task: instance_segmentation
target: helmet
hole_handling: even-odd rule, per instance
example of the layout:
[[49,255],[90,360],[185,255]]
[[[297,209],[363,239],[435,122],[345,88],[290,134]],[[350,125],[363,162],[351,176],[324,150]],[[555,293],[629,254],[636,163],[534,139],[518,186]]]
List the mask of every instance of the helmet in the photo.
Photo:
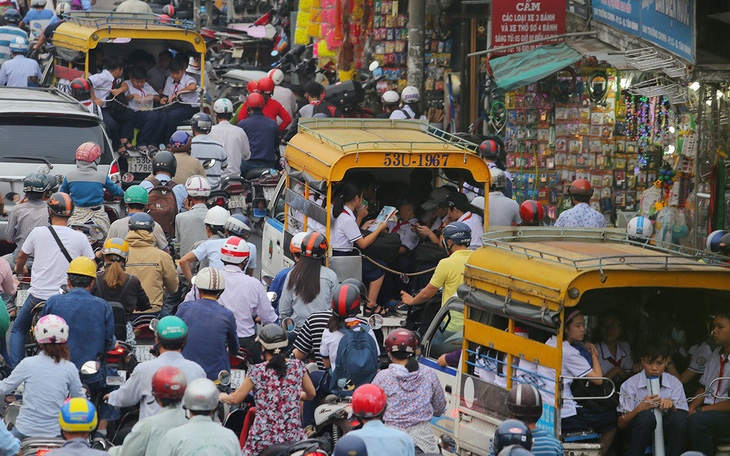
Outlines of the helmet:
[[490,188],[497,190],[505,188],[507,185],[507,177],[505,173],[500,169],[495,167],[489,169],[491,177],[491,181]]
[[128,187],[124,194],[124,202],[128,204],[134,204],[147,205],[149,200],[149,196],[146,189],[139,185],[133,185]]
[[155,330],[155,334],[158,339],[169,341],[179,340],[187,337],[188,330],[185,322],[180,318],[176,316],[165,316],[156,323]]
[[594,190],[591,185],[589,181],[585,179],[579,178],[572,182],[569,188],[569,194],[572,196],[584,196],[590,198],[593,194]]
[[46,174],[37,172],[28,175],[24,178],[23,191],[26,193],[30,192],[41,193],[47,192],[51,188],[51,184]]
[[44,8],[46,5],[47,1],[45,0],[31,0],[30,4],[32,8]]
[[222,98],[215,101],[214,106],[214,112],[220,114],[233,113],[233,104],[228,98]]
[[11,24],[18,25],[22,19],[22,17],[17,9],[10,8],[5,11],[3,15],[4,20],[6,24]]
[[415,354],[418,344],[418,342],[414,334],[410,330],[403,328],[399,328],[389,333],[384,343],[386,349],[389,353],[404,352],[410,354]]
[[651,237],[653,233],[653,226],[650,220],[646,217],[638,216],[631,219],[628,224],[626,229],[629,236],[632,237],[646,238],[647,239]]
[[707,236],[706,241],[706,250],[713,252],[719,252],[719,242],[728,232],[724,230],[717,230],[712,232]]
[[100,157],[102,153],[99,145],[93,142],[85,142],[78,147],[76,151],[76,160],[79,161],[92,162],[96,162]]
[[218,206],[214,206],[208,210],[204,219],[204,224],[213,226],[224,227],[227,221],[230,216],[230,212],[226,209],[222,207]]
[[92,402],[84,398],[70,398],[64,402],[59,413],[59,423],[62,430],[69,432],[91,432],[96,428],[97,422],[97,418],[96,409]]
[[270,77],[265,77],[258,80],[257,85],[258,90],[262,93],[266,94],[270,94],[274,91],[275,87],[275,83]]
[[34,337],[39,344],[62,344],[68,341],[69,328],[65,320],[59,316],[51,314],[49,314],[40,318],[36,324],[34,330]]
[[218,269],[213,267],[206,267],[199,271],[195,278],[194,284],[199,290],[214,291],[223,291],[225,287],[224,277]]
[[105,241],[103,246],[102,253],[104,255],[108,255],[112,254],[117,255],[125,259],[127,259],[129,255],[129,246],[127,242],[123,239],[119,238],[110,238]]
[[96,278],[96,265],[95,261],[87,257],[83,256],[75,257],[70,263],[66,274],[71,274],[84,276]]
[[293,236],[290,242],[290,252],[294,255],[301,254],[303,241],[308,234],[305,232],[299,232]]
[[170,399],[174,400],[182,398],[186,389],[187,383],[186,377],[182,371],[176,367],[168,365],[160,368],[155,372],[152,378],[152,386],[153,394],[159,399]]
[[74,210],[74,205],[73,201],[69,195],[65,193],[61,192],[54,193],[48,200],[47,203],[50,212],[54,215],[60,217],[70,217]]
[[369,303],[368,294],[367,289],[364,283],[360,280],[354,278],[350,278],[343,281],[340,285],[352,285],[358,288],[360,294],[360,298],[363,303]]
[[170,149],[174,152],[186,152],[190,150],[191,142],[191,138],[190,134],[184,131],[177,131],[171,135],[170,140]]
[[213,122],[211,116],[205,113],[199,112],[192,116],[191,121],[193,131],[205,133],[209,133],[211,130]]
[[535,456],[532,452],[519,445],[510,445],[499,452],[498,456]]
[[185,404],[185,408],[192,411],[211,411],[215,409],[218,403],[219,392],[217,387],[214,382],[206,378],[198,378],[187,385],[183,398]]
[[335,446],[333,456],[368,456],[367,448],[362,439],[352,434],[347,434],[338,440]]
[[210,196],[211,190],[211,186],[207,178],[203,176],[197,175],[193,175],[188,178],[185,184],[185,188],[189,196],[196,197],[206,197]]
[[160,22],[167,23],[172,19],[169,15],[165,14],[160,14],[158,19]]
[[360,295],[360,291],[356,286],[347,284],[348,285],[343,284],[337,288],[334,294],[332,302],[333,312],[341,317],[346,317],[356,315],[359,311],[361,302]]
[[147,231],[152,232],[154,228],[155,222],[151,215],[143,212],[139,212],[131,215],[128,222],[129,229],[134,231],[139,230],[143,230]]
[[513,387],[508,393],[506,400],[506,405],[511,416],[520,420],[537,421],[542,414],[542,398],[540,393],[534,385],[515,382]]
[[383,104],[391,106],[397,105],[400,101],[400,97],[398,93],[396,91],[390,90],[385,92],[382,96],[382,100]]
[[494,453],[497,454],[505,448],[511,445],[518,445],[528,450],[532,448],[532,434],[529,428],[521,421],[514,419],[509,419],[500,424],[496,429],[493,441]]
[[247,242],[239,237],[234,236],[227,239],[221,249],[221,260],[224,262],[234,264],[240,264],[249,259],[250,254],[250,250]]
[[247,92],[250,94],[256,93],[258,90],[258,82],[255,80],[251,80],[247,85]]
[[257,93],[252,93],[247,97],[246,104],[247,108],[251,108],[262,109],[265,107],[266,103],[265,99],[261,94]]
[[162,171],[168,172],[172,176],[174,176],[176,171],[177,165],[177,161],[173,154],[169,152],[165,151],[161,151],[153,156],[152,164],[153,174],[155,175]]
[[271,323],[264,326],[258,333],[256,340],[258,342],[267,350],[274,351],[283,349],[288,346],[288,337],[286,331],[279,325]]
[[282,70],[278,69],[273,69],[268,72],[268,78],[272,80],[273,83],[277,86],[281,85],[284,80],[285,76]]
[[175,9],[173,4],[168,4],[162,7],[162,14],[169,16],[171,18],[175,16]]
[[311,232],[306,235],[302,241],[301,250],[302,256],[309,257],[316,259],[320,259],[324,258],[328,250],[328,246],[326,238],[323,234],[316,232]]
[[408,104],[412,103],[416,103],[420,101],[420,92],[416,87],[412,86],[408,86],[403,89],[401,96],[404,103]]
[[[72,97],[79,101],[89,100],[91,97],[91,91],[93,87],[91,83],[88,79],[81,78],[73,79],[69,85]],[[60,3],[59,6],[64,4],[65,3]]]
[[387,397],[384,391],[378,386],[371,384],[364,384],[355,389],[352,396],[352,413],[356,416],[363,418],[372,418],[377,417],[384,413],[387,401]]
[[56,7],[56,15],[59,16],[71,10],[72,8],[70,3],[66,2],[59,2]]
[[243,215],[239,214],[234,214],[227,218],[225,223],[224,228],[230,235],[234,236],[243,237],[251,232],[251,224],[247,217]]
[[545,215],[545,211],[543,205],[537,201],[533,200],[525,200],[521,205],[519,211],[520,216],[523,221],[526,225],[539,225],[543,220]]
[[499,144],[495,140],[491,139],[487,139],[480,144],[478,149],[479,153],[484,159],[491,160],[496,160],[499,156]]
[[730,256],[730,233],[723,235],[718,244],[719,253],[722,255],[729,256]]
[[16,37],[9,43],[9,50],[13,53],[25,54],[28,50],[29,47],[27,39],[20,37]]
[[451,222],[443,229],[442,234],[443,238],[451,240],[455,244],[468,246],[471,241],[471,228],[463,222]]

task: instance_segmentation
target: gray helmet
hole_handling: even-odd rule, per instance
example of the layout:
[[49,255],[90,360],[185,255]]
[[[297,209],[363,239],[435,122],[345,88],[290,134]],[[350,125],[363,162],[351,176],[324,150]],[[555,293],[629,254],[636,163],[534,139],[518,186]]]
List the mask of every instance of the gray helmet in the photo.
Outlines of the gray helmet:
[[131,215],[128,222],[129,229],[134,231],[139,230],[143,230],[151,232],[153,231],[155,222],[151,215],[143,212],[139,212]]
[[260,330],[256,339],[266,350],[270,350],[275,352],[280,351],[288,346],[288,339],[286,331],[280,326],[276,324],[267,324]]
[[206,133],[206,134],[211,131],[213,122],[211,117],[207,114],[203,113],[197,113],[191,118],[192,129],[197,132]]
[[176,174],[177,163],[176,159],[172,153],[165,151],[161,151],[154,155],[152,162],[152,166],[153,174],[155,175],[162,171],[166,171],[172,176]]
[[463,222],[450,222],[443,230],[442,235],[444,239],[448,239],[457,244],[464,245],[468,246],[471,241],[471,228]]
[[507,187],[507,177],[505,173],[500,169],[495,167],[489,169],[491,177],[491,183],[490,188],[498,190]]
[[367,288],[363,282],[354,278],[350,278],[343,281],[340,285],[352,285],[356,286],[359,290],[360,294],[360,299],[365,303],[369,303],[368,296]]
[[199,378],[188,384],[183,398],[186,409],[193,411],[211,411],[215,409],[218,403],[219,393],[218,389],[214,382],[206,378]]
[[35,172],[30,174],[25,177],[24,182],[23,191],[26,193],[30,192],[41,193],[48,192],[51,188],[51,183],[47,175],[43,173],[39,172]]

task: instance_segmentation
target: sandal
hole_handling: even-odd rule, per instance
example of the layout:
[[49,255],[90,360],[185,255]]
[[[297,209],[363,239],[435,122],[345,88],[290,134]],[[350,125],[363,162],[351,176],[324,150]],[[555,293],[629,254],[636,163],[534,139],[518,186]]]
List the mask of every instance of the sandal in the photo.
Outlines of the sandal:
[[382,316],[386,316],[389,314],[389,310],[379,305],[375,305],[377,306],[365,306],[363,310],[363,314],[366,318],[374,314],[377,314]]

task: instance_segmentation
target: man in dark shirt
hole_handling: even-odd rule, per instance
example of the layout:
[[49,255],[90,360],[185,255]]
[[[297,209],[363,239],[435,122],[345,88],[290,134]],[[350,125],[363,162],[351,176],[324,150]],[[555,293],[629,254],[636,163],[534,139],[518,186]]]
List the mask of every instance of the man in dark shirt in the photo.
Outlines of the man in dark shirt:
[[242,175],[245,175],[246,171],[256,168],[277,168],[278,166],[280,135],[280,131],[276,122],[261,113],[265,104],[263,96],[257,93],[252,93],[247,100],[247,105],[249,114],[247,118],[242,120],[238,124],[245,132],[249,140],[251,155],[249,159],[242,162],[241,169]]

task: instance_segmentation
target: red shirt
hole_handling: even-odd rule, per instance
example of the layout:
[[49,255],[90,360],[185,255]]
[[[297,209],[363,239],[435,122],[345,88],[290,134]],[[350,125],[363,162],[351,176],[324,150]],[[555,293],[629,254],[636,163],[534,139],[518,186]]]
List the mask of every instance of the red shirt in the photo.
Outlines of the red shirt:
[[[275,121],[280,117],[282,121],[279,127],[282,132],[290,125],[292,121],[291,117],[283,106],[276,100],[269,98],[263,110],[263,114],[267,117]],[[247,103],[244,103],[238,114],[237,123],[248,117]]]

